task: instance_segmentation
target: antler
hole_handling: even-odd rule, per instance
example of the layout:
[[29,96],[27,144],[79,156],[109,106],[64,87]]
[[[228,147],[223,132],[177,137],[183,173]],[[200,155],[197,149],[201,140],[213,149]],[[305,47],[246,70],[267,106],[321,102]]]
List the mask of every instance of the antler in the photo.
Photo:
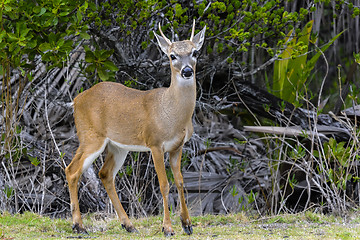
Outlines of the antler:
[[190,41],[192,41],[194,36],[195,26],[195,19],[193,19],[193,25],[191,34]]
[[159,30],[161,35],[168,44],[169,45],[171,45],[172,44],[170,40],[164,35],[161,29],[161,25],[159,21]]

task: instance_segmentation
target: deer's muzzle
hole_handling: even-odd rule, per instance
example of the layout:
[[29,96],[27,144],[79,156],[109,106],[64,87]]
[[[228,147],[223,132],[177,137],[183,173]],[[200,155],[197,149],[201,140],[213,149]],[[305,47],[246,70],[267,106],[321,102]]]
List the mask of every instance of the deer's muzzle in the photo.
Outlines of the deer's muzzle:
[[187,66],[186,66],[182,69],[181,74],[183,78],[189,78],[193,76],[194,72],[194,71],[191,67]]

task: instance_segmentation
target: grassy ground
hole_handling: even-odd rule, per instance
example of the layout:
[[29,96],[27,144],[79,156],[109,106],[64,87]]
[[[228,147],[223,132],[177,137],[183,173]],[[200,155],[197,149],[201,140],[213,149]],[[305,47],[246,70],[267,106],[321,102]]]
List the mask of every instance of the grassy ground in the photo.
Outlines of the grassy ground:
[[[354,213],[343,218],[307,212],[302,214],[292,215],[281,215],[262,218],[248,217],[243,214],[223,215],[216,216],[210,215],[196,217],[192,217],[194,228],[194,234],[189,237],[183,233],[180,222],[178,217],[172,216],[174,229],[177,234],[170,239],[319,239],[323,240],[328,239],[360,239],[360,214]],[[72,233],[71,224],[71,219],[52,219],[31,213],[12,215],[5,213],[0,216],[0,239],[69,239],[73,238],[100,239],[165,239],[161,231],[162,217],[151,217],[140,219],[133,219],[133,223],[140,233],[131,234],[122,229],[116,218],[111,218],[97,214],[86,215],[84,218],[84,223],[90,235],[79,235]]]

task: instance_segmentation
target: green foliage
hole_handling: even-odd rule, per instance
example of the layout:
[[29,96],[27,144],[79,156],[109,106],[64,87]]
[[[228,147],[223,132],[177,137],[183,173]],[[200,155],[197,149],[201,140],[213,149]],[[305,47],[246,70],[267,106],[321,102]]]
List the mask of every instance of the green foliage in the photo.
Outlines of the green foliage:
[[137,82],[135,80],[129,79],[130,80],[125,80],[124,85],[128,87],[132,88],[137,86]]
[[[285,11],[284,2],[272,0],[270,1],[242,1],[238,0],[204,1],[196,1],[188,2],[173,0],[174,1],[150,0],[152,1],[143,0],[137,1],[128,0],[124,1],[112,1],[100,2],[98,7],[94,4],[88,4],[92,11],[87,12],[87,22],[95,24],[98,29],[113,28],[114,24],[119,25],[119,41],[130,41],[133,45],[135,39],[140,41],[134,44],[140,44],[142,49],[145,49],[154,37],[150,30],[148,38],[143,32],[156,28],[159,21],[162,25],[162,30],[166,33],[169,29],[179,36],[189,36],[191,29],[192,18],[198,20],[197,32],[206,25],[207,27],[206,35],[207,35],[206,47],[204,47],[208,54],[214,54],[223,56],[229,64],[235,63],[241,59],[243,53],[248,51],[252,46],[255,38],[263,39],[255,42],[267,51],[271,56],[275,51],[273,48],[279,38],[283,38],[287,30],[310,14],[307,9],[302,8],[297,12],[289,12]],[[154,21],[154,15],[157,15],[156,21]]]
[[3,67],[6,62],[13,68],[19,67],[22,69],[27,69],[33,66],[28,62],[34,60],[35,56],[41,54],[43,62],[52,62],[52,67],[59,66],[65,61],[75,42],[72,38],[78,36],[89,40],[89,36],[86,32],[89,27],[83,23],[83,15],[87,9],[88,5],[85,0],[70,1],[66,0],[38,1],[28,1],[2,0],[0,3],[1,28],[0,41],[0,57]]
[[296,162],[296,160],[304,158],[306,154],[306,149],[302,148],[304,147],[300,145],[297,145],[294,149],[293,148],[291,152],[290,150],[290,158],[295,160]]
[[113,81],[115,80],[114,76],[118,69],[113,62],[109,60],[109,57],[113,54],[113,50],[102,50],[96,49],[95,51],[91,51],[89,47],[85,46],[85,51],[86,53],[85,60],[88,64],[89,63],[85,70],[85,71],[88,75],[88,77],[94,77],[94,75],[99,78],[103,81],[109,81],[107,80]]
[[133,172],[133,168],[129,165],[127,165],[125,169],[125,172],[127,176],[131,176]]
[[289,185],[293,190],[294,188],[298,183],[297,178],[296,180],[296,176],[294,173],[291,178],[288,179]]
[[237,189],[235,185],[234,184],[230,190],[230,194],[233,196],[231,197],[234,197],[238,195],[238,193]]
[[[257,197],[258,197],[258,192],[256,192],[254,193],[251,189],[250,193],[245,196],[245,197],[247,200],[245,204],[243,203],[244,201],[244,197],[242,196],[241,195],[238,199],[238,203],[241,207],[242,210],[245,211],[250,209],[250,205],[255,202]],[[238,192],[232,192],[234,191],[233,189],[237,190],[236,189],[235,186],[234,186],[231,191],[232,196],[234,197],[238,195]],[[236,195],[233,195],[234,194]]]
[[[355,182],[359,181],[360,178],[358,177],[354,168],[354,161],[358,161],[358,143],[354,141],[348,142],[337,142],[334,138],[330,138],[328,142],[324,142],[322,145],[318,146],[318,150],[313,150],[312,158],[311,162],[315,163],[313,169],[313,171],[311,175],[320,177],[323,181],[322,184],[330,186],[334,193],[342,195],[347,191],[346,187],[349,186],[350,181]],[[290,150],[285,149],[287,156],[293,163],[290,169],[296,169],[298,166],[309,162],[309,151],[301,144],[299,143]],[[286,185],[289,185],[293,190],[298,184],[298,177],[295,170],[291,170],[287,172]]]
[[10,199],[14,194],[14,189],[15,188],[11,187],[5,185],[4,190],[3,190],[7,199]]
[[190,163],[191,162],[190,158],[189,154],[190,155],[188,151],[186,151],[182,153],[181,168],[181,170],[184,166],[188,166]]
[[354,57],[356,63],[360,64],[360,53],[353,53]]
[[321,48],[315,50],[316,54],[311,59],[307,60],[307,56],[309,53],[309,44],[316,42],[316,39],[310,39],[313,21],[309,21],[300,33],[293,33],[293,30],[290,31],[282,43],[287,47],[284,50],[279,56],[279,60],[275,61],[274,68],[273,83],[271,91],[272,93],[282,99],[294,104],[298,105],[299,97],[304,90],[306,82],[318,59],[327,49],[342,33],[342,32],[337,35]]
[[331,167],[327,169],[327,173],[328,181],[333,184],[339,189],[345,190],[347,181],[352,179],[352,174],[348,171],[350,166],[351,160],[351,156],[354,150],[356,153],[356,150],[351,147],[345,147],[346,142],[341,142],[337,143],[335,139],[331,138],[330,137],[329,142],[324,143],[325,156],[328,162]]
[[318,223],[323,223],[323,221],[321,217],[321,215],[315,213],[310,211],[306,211],[305,214],[306,219],[311,222]]
[[[1,93],[2,110],[6,113],[5,119],[4,136],[3,144],[6,158],[16,161],[24,154],[22,147],[16,146],[20,141],[16,142],[17,133],[16,130],[22,112],[20,99],[23,93],[23,87],[27,82],[32,80],[31,70],[35,68],[35,57],[41,57],[42,62],[50,68],[61,66],[67,61],[69,54],[77,42],[82,39],[89,39],[88,31],[88,26],[84,24],[83,17],[88,7],[87,1],[83,0],[77,0],[73,1],[65,0],[25,0],[21,1],[13,0],[0,0],[0,73],[2,76],[4,89],[9,89]],[[20,76],[14,78],[19,82],[18,89],[10,90],[12,88],[10,80],[14,70],[21,72]],[[28,156],[32,164],[38,165],[39,161],[35,158]],[[11,95],[16,91],[17,100]]]
[[27,156],[31,163],[32,164],[35,166],[38,166],[40,164],[40,160],[36,157],[33,157],[29,155]]
[[253,204],[251,203],[255,202],[256,199],[258,195],[258,192],[255,192],[255,193],[251,190],[248,196],[247,195],[248,200],[248,204]]
[[206,149],[209,149],[211,144],[211,139],[207,138],[205,142],[204,143],[206,147]]
[[[11,142],[10,147],[11,145],[11,151],[6,152],[4,156],[4,159],[14,162],[20,161],[22,157],[24,157],[29,160],[32,165],[37,166],[41,163],[39,159],[29,154],[29,149],[28,149],[20,144],[21,140],[20,138],[20,134],[22,130],[20,127],[17,127],[13,137],[11,138]],[[4,142],[5,138],[5,134],[2,134],[1,142]]]

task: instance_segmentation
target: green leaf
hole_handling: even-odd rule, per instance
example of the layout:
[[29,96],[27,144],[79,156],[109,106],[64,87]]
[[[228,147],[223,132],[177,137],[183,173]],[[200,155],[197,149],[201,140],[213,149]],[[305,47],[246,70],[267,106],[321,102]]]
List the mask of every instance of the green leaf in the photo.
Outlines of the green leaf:
[[86,51],[85,61],[89,63],[93,63],[95,61],[95,57],[93,52],[89,51]]
[[65,42],[65,39],[62,38],[60,39],[56,42],[56,47],[60,48],[61,47],[62,47]]
[[52,31],[48,36],[48,40],[50,45],[55,46],[56,40],[56,36]]
[[47,42],[40,44],[39,49],[40,51],[44,53],[45,52],[51,49],[51,47],[49,43]]
[[59,16],[65,16],[69,15],[70,12],[67,11],[59,13]]
[[40,162],[36,157],[32,157],[28,155],[27,157],[28,157],[32,165],[33,164],[34,166],[38,166],[40,163]]
[[88,7],[88,3],[86,0],[84,3],[79,9],[81,12],[85,13],[85,12]]
[[36,16],[41,16],[46,12],[46,8],[41,8],[40,11]]
[[3,39],[6,35],[6,31],[1,31],[0,34],[0,41],[1,43]]
[[[5,42],[0,42],[0,49],[4,49],[7,45],[7,43]],[[1,55],[0,57],[1,59]]]
[[15,34],[11,33],[8,33],[8,38],[10,42],[15,41],[19,40],[18,39]]
[[88,73],[93,73],[95,71],[96,67],[96,65],[95,64],[91,64],[84,70]]
[[99,60],[103,61],[107,59],[113,54],[113,50],[102,50],[101,53],[100,57],[99,55]]
[[6,4],[5,5],[5,11],[9,12],[13,10],[14,9],[10,6]]
[[66,40],[62,45],[60,49],[59,50],[63,52],[70,52],[73,48],[73,41],[71,40]]
[[98,68],[98,75],[101,80],[104,81],[108,80],[109,78],[108,72],[103,68]]
[[103,52],[107,50],[96,50],[94,51],[93,52],[96,59],[100,59],[102,51]]
[[20,25],[20,37],[25,37],[28,33],[30,30],[31,29],[28,29],[25,23],[24,23]]
[[76,16],[78,22],[80,23],[82,21],[83,15],[80,11],[77,11]]
[[326,44],[322,47],[320,48],[320,52],[319,50],[307,63],[308,69],[310,71],[314,68],[316,63],[318,59],[323,53],[324,52],[335,42],[340,35],[346,31],[347,30],[344,30],[334,37]]
[[81,38],[86,39],[84,40],[89,40],[90,39],[90,35],[86,32],[80,32],[80,34],[79,34]]
[[53,20],[53,18],[51,18],[47,19],[47,21],[41,26],[45,28],[46,28],[50,26],[52,24]]
[[119,70],[117,66],[111,61],[108,60],[103,63],[105,67],[109,70],[113,71],[117,71]]
[[279,60],[275,61],[274,65],[273,86],[273,94],[283,99],[284,85],[286,80],[289,62],[291,56],[293,52],[293,46],[296,42],[296,38],[294,37],[293,39],[289,40],[293,32],[291,29],[284,41],[287,42],[287,47],[279,57],[282,60]]
[[55,26],[57,25],[59,21],[58,17],[55,17],[53,20],[52,24]]
[[17,44],[22,47],[25,47],[26,45],[26,43],[22,41],[18,41]]
[[283,99],[288,101],[292,103],[294,102],[296,97],[296,93],[302,88],[307,78],[304,75],[304,68],[306,67],[307,55],[306,53],[308,50],[309,41],[313,24],[313,21],[311,21],[306,24],[297,38],[297,43],[296,47],[303,47],[299,52],[296,52],[296,57],[289,60],[288,70],[288,76],[287,76],[283,87],[287,90],[283,92]]
[[5,185],[4,190],[3,190],[5,193],[7,199],[10,199],[14,194],[14,188],[12,187],[8,187],[10,186]]
[[12,52],[12,56],[13,55],[17,54],[20,50],[20,48],[17,42],[12,42],[14,43],[11,43],[9,47],[9,51]]
[[86,52],[91,52],[91,50],[89,46],[88,45],[84,45],[83,47]]

